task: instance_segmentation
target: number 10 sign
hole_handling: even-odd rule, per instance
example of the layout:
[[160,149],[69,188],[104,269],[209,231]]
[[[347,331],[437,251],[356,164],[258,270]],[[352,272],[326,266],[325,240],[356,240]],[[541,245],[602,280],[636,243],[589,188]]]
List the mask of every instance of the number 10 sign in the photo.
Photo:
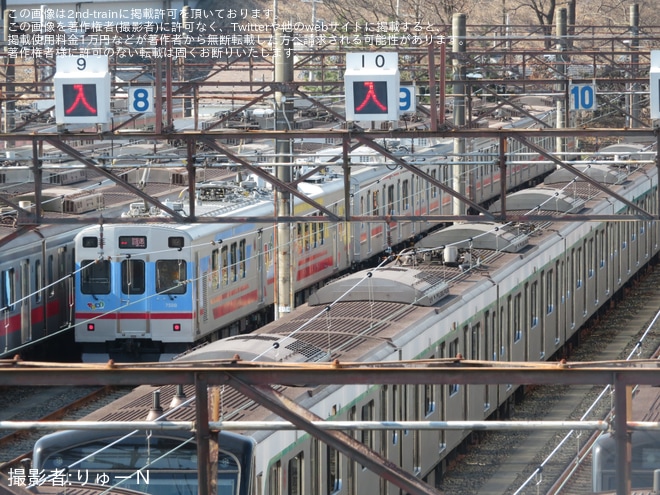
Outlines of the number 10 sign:
[[569,86],[570,110],[578,110],[593,111],[597,109],[596,100],[596,92],[594,84],[570,84]]

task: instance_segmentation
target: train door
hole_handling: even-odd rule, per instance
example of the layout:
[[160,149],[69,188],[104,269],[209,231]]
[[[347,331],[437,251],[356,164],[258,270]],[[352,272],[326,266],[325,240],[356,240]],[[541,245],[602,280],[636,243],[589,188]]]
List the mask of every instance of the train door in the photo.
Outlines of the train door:
[[[265,288],[267,284],[267,271],[265,268],[265,262],[264,258],[266,254],[264,251],[264,243],[263,239],[264,235],[262,230],[259,230],[256,239],[255,247],[256,249],[256,278],[258,281],[257,285],[258,301],[263,304],[265,297]],[[214,273],[219,273],[218,260],[217,255],[218,251],[216,248],[215,253],[215,267],[212,268]]]
[[20,292],[17,296],[17,300],[20,300],[21,324],[21,344],[32,340],[31,311],[31,302],[32,300],[30,288],[30,265],[29,260],[23,260],[21,263],[21,277]]
[[140,258],[128,256],[120,262],[120,281],[121,285],[120,294],[120,303],[122,308],[121,312],[124,316],[133,315],[130,326],[124,325],[119,325],[119,332],[122,337],[129,337],[146,334],[150,332],[150,322],[148,315],[150,310],[149,305],[149,298],[144,297],[146,289],[146,265],[145,260]]
[[69,290],[71,281],[71,277],[67,276],[71,273],[71,270],[67,270],[67,246],[57,248],[57,255],[56,278],[57,282],[56,287],[59,311],[58,322],[60,328],[66,326],[72,321],[71,317],[73,309],[70,298]]
[[15,344],[9,340],[13,340],[12,335],[13,330],[11,327],[12,314],[15,309],[15,300],[16,302],[14,268],[10,268],[1,272],[0,277],[0,309],[2,312],[2,333],[4,337],[2,342],[3,346],[3,351],[6,352]]
[[[373,193],[368,193],[368,199],[371,198],[371,203],[368,202],[371,209],[370,214],[373,215],[377,215],[378,213],[377,209],[378,201],[378,191],[374,189]],[[372,252],[372,230],[373,222],[367,222],[367,235],[366,233],[367,240],[367,253],[369,256]]]

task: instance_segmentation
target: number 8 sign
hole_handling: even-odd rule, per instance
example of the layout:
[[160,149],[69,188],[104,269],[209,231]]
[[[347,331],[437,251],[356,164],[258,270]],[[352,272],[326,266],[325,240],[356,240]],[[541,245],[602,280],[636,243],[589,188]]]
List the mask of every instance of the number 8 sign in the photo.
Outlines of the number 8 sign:
[[128,91],[129,96],[128,107],[128,113],[153,113],[154,101],[154,90],[152,86],[147,87],[144,86],[140,87],[130,87]]

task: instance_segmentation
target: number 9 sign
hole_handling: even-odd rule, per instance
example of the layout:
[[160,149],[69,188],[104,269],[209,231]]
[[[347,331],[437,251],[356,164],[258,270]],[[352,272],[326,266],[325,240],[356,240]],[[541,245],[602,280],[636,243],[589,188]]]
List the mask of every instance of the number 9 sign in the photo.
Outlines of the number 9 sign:
[[130,87],[128,91],[129,98],[128,105],[128,113],[153,113],[154,92],[153,87],[149,86],[150,87],[141,86],[143,87]]

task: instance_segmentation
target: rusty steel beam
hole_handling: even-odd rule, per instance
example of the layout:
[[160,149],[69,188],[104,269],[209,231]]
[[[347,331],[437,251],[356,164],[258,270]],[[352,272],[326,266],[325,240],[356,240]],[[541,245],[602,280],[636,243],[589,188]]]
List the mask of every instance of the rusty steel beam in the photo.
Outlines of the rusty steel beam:
[[[291,185],[280,180],[266,171],[259,168],[244,160],[210,138],[205,137],[200,139],[200,141],[219,152],[224,154],[229,158],[270,183],[275,187],[279,188],[286,191],[312,206],[329,217],[332,221],[341,221],[339,217],[319,203],[309,198],[304,194],[298,191],[296,187],[292,187]],[[309,217],[303,217],[307,219],[302,221],[309,221]]]
[[[371,139],[368,139],[363,136],[354,136],[358,141],[381,154],[416,175],[421,177],[448,194],[467,204],[484,215],[487,220],[494,220],[494,216],[486,209],[475,203],[466,196],[457,192],[436,179],[427,174],[413,165],[409,164],[397,157],[375,142]],[[452,215],[451,218],[455,219],[456,215]]]
[[[524,214],[514,214],[498,215],[494,221],[501,222],[565,222],[588,221],[628,221],[649,220],[649,213],[624,215],[608,214],[599,215],[579,214],[556,215]],[[341,221],[358,222],[434,222],[439,223],[446,222],[469,221],[482,222],[488,220],[482,215],[412,215],[408,216],[400,215],[351,216],[347,219],[330,218],[326,214],[313,217],[315,222],[324,223]],[[85,225],[102,221],[107,224],[122,224],[183,223],[177,220],[166,217],[138,217],[134,218],[108,217],[99,214],[98,218],[89,216],[84,218],[42,217],[42,224]],[[274,217],[254,216],[219,216],[217,217],[184,217],[183,222],[206,224],[248,223],[271,225],[274,221]],[[276,218],[279,223],[288,223],[309,222],[311,217],[303,216],[288,216]],[[37,224],[26,224],[18,222],[22,226],[37,228]],[[660,218],[660,214],[654,218]]]
[[608,137],[646,137],[651,138],[657,135],[660,130],[652,128],[584,128],[577,129],[569,128],[558,129],[553,127],[540,129],[481,128],[465,129],[451,129],[443,128],[436,131],[421,129],[367,130],[343,129],[328,130],[322,129],[290,130],[279,131],[271,130],[261,130],[247,131],[232,129],[225,129],[214,131],[174,131],[167,133],[159,133],[151,131],[102,132],[94,134],[82,132],[52,133],[0,133],[0,141],[64,141],[96,138],[100,140],[121,139],[141,139],[168,140],[192,138],[229,139],[292,139],[315,138],[351,139],[360,133],[372,139],[429,138],[433,137],[444,138],[470,138],[483,137],[497,139],[501,136],[510,137],[520,136],[569,137],[581,136]]
[[224,385],[234,378],[254,385],[279,384],[286,386],[310,386],[336,384],[509,384],[518,385],[533,384],[602,385],[621,384],[660,385],[660,375],[657,361],[634,361],[606,366],[601,363],[512,363],[508,366],[496,366],[502,363],[466,361],[452,365],[428,362],[424,365],[414,366],[410,363],[370,363],[364,366],[352,364],[328,363],[310,365],[270,366],[262,363],[212,364],[207,363],[178,365],[170,363],[153,363],[148,366],[137,364],[88,365],[84,364],[23,363],[15,360],[0,360],[0,382],[8,386],[95,385],[139,385],[145,383],[156,385],[194,384],[198,373],[204,373],[208,385]]
[[[59,140],[51,138],[46,138],[45,140],[68,155],[78,160],[87,167],[97,172],[146,201],[156,206],[171,215],[176,220],[183,223],[186,219],[177,212],[160,202],[160,201],[145,193],[139,189],[109,172],[102,167],[79,152],[78,150]],[[89,223],[89,218],[86,222]]]
[[234,377],[230,377],[229,385],[256,402],[263,405],[273,412],[335,449],[341,452],[384,479],[408,493],[415,495],[439,495],[439,492],[409,473],[401,469],[368,447],[342,432],[321,429],[314,425],[313,421],[322,421],[323,419],[289,399],[284,395],[265,385],[253,385],[242,381]]

